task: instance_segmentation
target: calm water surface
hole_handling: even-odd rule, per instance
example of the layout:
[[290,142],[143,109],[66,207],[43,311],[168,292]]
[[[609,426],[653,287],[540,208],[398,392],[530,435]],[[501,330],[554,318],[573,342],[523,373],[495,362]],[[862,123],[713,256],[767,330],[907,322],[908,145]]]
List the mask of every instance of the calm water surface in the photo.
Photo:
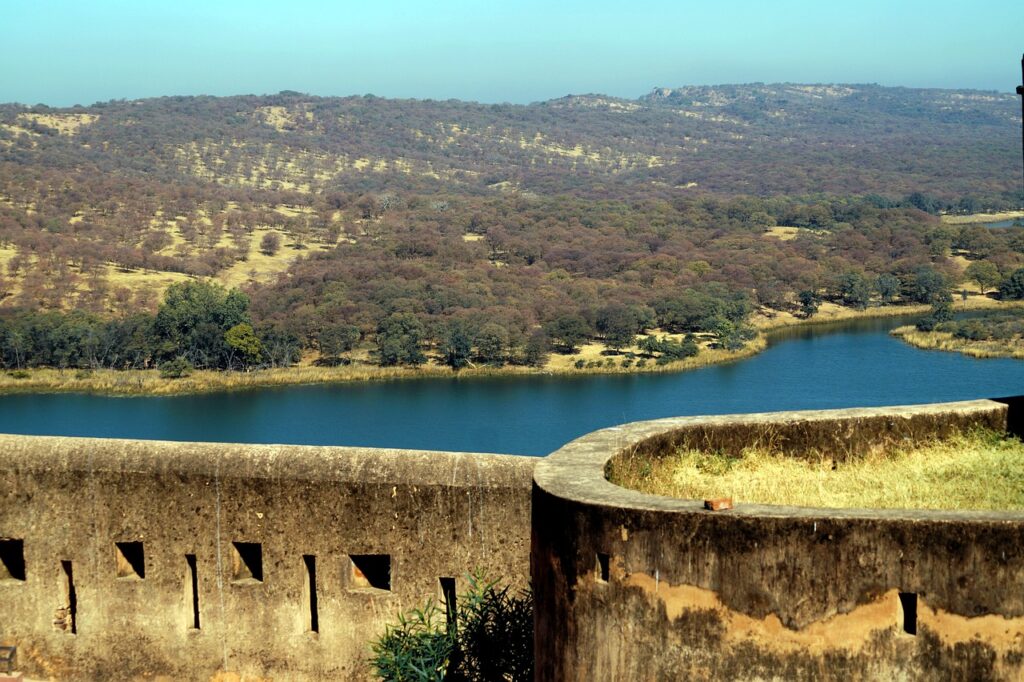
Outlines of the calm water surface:
[[116,398],[71,394],[0,395],[0,432],[13,433],[206,441],[350,445],[542,455],[591,430],[625,422],[671,416],[918,403],[1024,394],[1024,361],[1005,359],[972,359],[958,354],[915,349],[887,335],[888,330],[907,321],[888,318],[776,332],[766,351],[748,360],[682,373],[616,376],[522,377],[455,380],[436,379],[325,386],[302,386],[194,396]]

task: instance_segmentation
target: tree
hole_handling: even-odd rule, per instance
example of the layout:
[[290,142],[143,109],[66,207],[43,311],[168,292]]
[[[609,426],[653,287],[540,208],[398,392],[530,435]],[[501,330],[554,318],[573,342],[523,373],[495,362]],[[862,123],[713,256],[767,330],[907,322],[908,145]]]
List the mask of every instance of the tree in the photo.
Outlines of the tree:
[[575,353],[575,347],[589,336],[590,328],[586,321],[579,315],[567,313],[558,316],[544,325],[544,329],[548,336],[559,348],[564,353]]
[[161,378],[167,378],[174,379],[186,377],[190,375],[193,368],[186,358],[181,356],[161,363],[159,369]]
[[459,369],[468,365],[472,347],[472,341],[464,322],[457,320],[452,320],[447,326],[442,345],[442,352],[445,364],[454,369]]
[[879,275],[876,281],[876,288],[883,303],[888,304],[892,303],[899,294],[901,285],[900,281],[896,276],[886,273]]
[[819,298],[816,292],[811,290],[803,290],[798,294],[798,298],[801,308],[801,313],[805,318],[809,318],[813,315],[818,312],[819,306]]
[[273,256],[280,250],[281,240],[279,234],[270,230],[264,234],[260,242],[260,249],[261,253],[267,256]]
[[919,192],[915,192],[907,196],[906,203],[922,211],[932,214],[936,214],[941,210],[942,206],[939,200],[932,196]]
[[509,335],[505,328],[495,323],[485,323],[476,335],[475,340],[478,360],[491,365],[503,365],[506,359],[509,342]]
[[232,352],[225,340],[225,332],[239,324],[251,325],[248,313],[249,298],[237,290],[227,291],[219,285],[200,282],[186,282],[169,286],[154,321],[154,333],[158,345],[156,352],[159,361],[183,356],[196,367],[226,368]]
[[420,348],[424,333],[423,325],[415,316],[409,313],[394,313],[381,320],[378,325],[375,340],[378,347],[380,365],[389,366],[402,364],[417,365],[422,364],[427,360]]
[[837,286],[839,295],[844,305],[850,306],[862,311],[868,306],[872,292],[871,284],[861,272],[851,270],[840,275]]
[[752,327],[744,323],[736,323],[725,318],[721,318],[715,323],[714,332],[720,344],[725,350],[734,351],[742,349],[748,341],[756,337],[756,330]]
[[533,332],[526,341],[523,352],[523,361],[528,365],[536,367],[542,366],[547,362],[549,349],[547,334],[543,330],[539,329]]
[[986,289],[997,285],[1001,279],[999,271],[996,265],[989,261],[974,261],[968,265],[965,271],[966,276],[972,281],[976,282],[979,286],[980,292],[984,295]]
[[910,295],[912,300],[919,303],[932,304],[938,301],[951,300],[948,280],[944,275],[930,266],[925,265],[915,269]]
[[327,359],[336,360],[345,352],[351,351],[360,338],[360,329],[352,324],[328,324],[321,328],[317,335],[317,342],[322,356]]
[[598,311],[596,323],[597,330],[604,335],[606,345],[611,349],[617,351],[632,344],[638,329],[638,321],[634,312],[625,306],[620,305],[606,306]]
[[999,285],[999,290],[1000,298],[1016,300],[1024,299],[1024,267],[1016,270]]
[[918,322],[916,326],[919,331],[929,332],[935,330],[940,323],[949,321],[953,317],[951,301],[945,300],[938,300],[933,305],[929,314]]
[[228,362],[229,368],[233,365],[236,357],[244,369],[260,362],[263,350],[262,344],[249,323],[240,323],[230,328],[225,334],[225,341],[232,352]]

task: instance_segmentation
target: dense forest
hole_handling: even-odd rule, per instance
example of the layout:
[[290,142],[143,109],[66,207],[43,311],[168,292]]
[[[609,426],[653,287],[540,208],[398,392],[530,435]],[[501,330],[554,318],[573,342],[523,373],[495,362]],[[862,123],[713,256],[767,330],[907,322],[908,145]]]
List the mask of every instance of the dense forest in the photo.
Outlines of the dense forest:
[[736,349],[752,337],[751,314],[812,316],[824,300],[850,307],[941,302],[957,287],[996,290],[1024,265],[1024,230],[948,224],[938,214],[1019,209],[1019,114],[1012,94],[852,86],[756,85],[655,90],[638,101],[578,95],[526,106],[381,99],[376,97],[321,98],[290,92],[260,97],[172,97],[59,109],[0,104],[0,362],[5,366],[223,368],[288,365],[306,354],[322,362],[347,362],[353,349],[366,347],[379,365],[422,363],[428,353],[456,368],[470,362],[540,364],[549,352],[567,352],[588,339],[668,360],[696,353],[700,344]]

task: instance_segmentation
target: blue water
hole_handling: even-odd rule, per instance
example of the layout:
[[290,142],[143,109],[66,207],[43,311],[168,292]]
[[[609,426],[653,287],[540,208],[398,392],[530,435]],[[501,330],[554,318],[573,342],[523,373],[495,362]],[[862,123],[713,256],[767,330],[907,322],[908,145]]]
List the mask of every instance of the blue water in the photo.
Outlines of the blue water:
[[918,403],[1024,394],[1024,362],[1006,359],[974,359],[953,353],[917,350],[887,335],[889,328],[907,322],[889,319],[789,330],[774,335],[767,351],[747,360],[683,373],[568,377],[516,377],[456,380],[436,379],[357,384],[301,386],[193,396],[114,398],[75,394],[36,394],[0,396],[0,432],[12,433],[259,443],[327,444],[544,455],[588,431],[624,422],[671,416]]
[[995,229],[1008,228],[1012,227],[1021,219],[1010,219],[988,223],[984,223],[983,225],[988,228],[997,228]]

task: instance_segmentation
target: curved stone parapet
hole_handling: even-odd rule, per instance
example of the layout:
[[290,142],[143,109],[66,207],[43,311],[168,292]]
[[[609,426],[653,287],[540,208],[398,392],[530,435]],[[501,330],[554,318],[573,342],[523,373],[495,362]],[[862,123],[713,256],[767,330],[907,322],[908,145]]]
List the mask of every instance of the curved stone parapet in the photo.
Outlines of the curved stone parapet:
[[604,478],[607,465],[614,457],[666,453],[680,446],[735,450],[766,440],[790,456],[817,449],[841,460],[892,442],[933,438],[976,425],[1005,430],[1009,413],[1005,402],[977,401],[916,406],[667,419],[623,425],[584,435],[538,463],[534,475],[531,571],[536,600],[537,680],[805,679],[1020,679],[1024,673],[1024,513],[830,509],[742,504],[727,512],[706,512],[701,502],[645,494],[615,486]]

